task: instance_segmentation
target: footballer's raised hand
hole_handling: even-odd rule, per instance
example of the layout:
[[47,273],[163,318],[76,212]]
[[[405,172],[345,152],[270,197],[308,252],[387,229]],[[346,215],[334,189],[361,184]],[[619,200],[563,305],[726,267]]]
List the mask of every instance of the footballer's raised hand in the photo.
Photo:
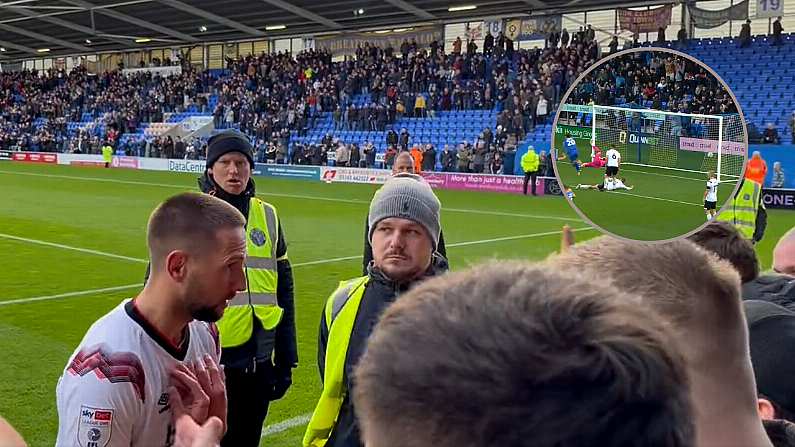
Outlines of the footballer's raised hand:
[[213,358],[209,355],[205,354],[202,361],[196,362],[192,364],[192,369],[204,393],[209,397],[210,401],[208,412],[208,416],[214,416],[219,418],[224,424],[224,429],[226,428],[227,408],[227,399],[225,381],[223,370]]
[[175,442],[174,447],[218,447],[224,432],[224,423],[218,418],[213,416],[209,417],[203,425],[199,425],[193,418],[190,413],[186,408],[179,393],[175,387],[171,387],[169,391],[175,427]]
[[[181,403],[194,420],[201,424],[205,422],[208,416],[210,405],[210,399],[207,393],[203,389],[194,372],[184,364],[180,363],[170,371],[170,378],[173,389],[178,395]],[[170,396],[170,401],[174,399]],[[169,391],[170,395],[173,393]]]

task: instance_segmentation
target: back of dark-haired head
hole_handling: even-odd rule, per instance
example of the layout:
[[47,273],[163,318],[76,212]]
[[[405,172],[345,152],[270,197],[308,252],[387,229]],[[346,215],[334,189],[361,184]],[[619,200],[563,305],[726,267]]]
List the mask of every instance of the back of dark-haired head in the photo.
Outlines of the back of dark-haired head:
[[759,274],[759,263],[753,246],[731,223],[719,221],[713,221],[702,229],[687,238],[691,241],[715,254],[720,258],[729,261],[738,272],[743,283],[754,280]]
[[370,338],[368,348],[355,372],[354,404],[368,445],[380,447],[407,446],[464,447],[497,446],[571,447],[588,446],[691,446],[695,439],[684,361],[664,326],[648,316],[650,312],[641,301],[591,277],[573,278],[528,263],[496,263],[430,280],[404,295],[386,311]]
[[795,423],[795,385],[792,378],[795,374],[795,312],[771,302],[756,300],[750,300],[743,303],[749,331],[749,345],[759,397],[768,400],[774,407],[776,419],[785,419]]
[[167,199],[154,210],[149,219],[147,234],[147,239],[153,271],[160,266],[165,257],[172,251],[177,250],[200,252],[205,248],[214,246],[217,232],[226,229],[244,228],[246,222],[244,216],[233,206],[222,200],[207,194],[200,193],[186,192]]

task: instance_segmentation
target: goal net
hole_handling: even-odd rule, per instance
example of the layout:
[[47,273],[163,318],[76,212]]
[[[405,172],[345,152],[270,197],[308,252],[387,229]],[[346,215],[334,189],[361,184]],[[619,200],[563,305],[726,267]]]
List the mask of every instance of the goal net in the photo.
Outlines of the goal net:
[[702,178],[709,171],[716,172],[719,182],[735,182],[741,177],[748,147],[743,142],[743,127],[739,114],[706,115],[666,112],[653,110],[591,105],[590,122],[591,143],[600,147],[604,151],[612,147],[622,153],[622,164],[679,171]]

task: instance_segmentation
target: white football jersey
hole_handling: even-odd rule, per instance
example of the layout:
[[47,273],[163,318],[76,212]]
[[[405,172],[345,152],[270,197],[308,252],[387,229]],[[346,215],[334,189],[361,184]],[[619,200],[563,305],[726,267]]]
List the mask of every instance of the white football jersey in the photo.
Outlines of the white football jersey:
[[175,436],[167,391],[170,384],[169,371],[179,363],[199,362],[207,353],[220,362],[220,345],[214,324],[197,321],[190,322],[182,348],[172,346],[137,310],[133,301],[128,299],[93,324],[70,359],[57,384],[56,394],[59,425],[56,447],[168,447],[173,445]]
[[604,180],[604,188],[609,191],[611,191],[619,189],[629,189],[623,182],[623,181],[617,178],[612,181],[610,181],[607,179]]
[[719,183],[716,179],[709,179],[706,184],[707,194],[705,200],[711,202],[717,202],[717,190]]
[[621,156],[619,152],[617,150],[613,149],[609,149],[606,153],[607,162],[607,166],[614,167],[618,167],[619,165],[620,160]]

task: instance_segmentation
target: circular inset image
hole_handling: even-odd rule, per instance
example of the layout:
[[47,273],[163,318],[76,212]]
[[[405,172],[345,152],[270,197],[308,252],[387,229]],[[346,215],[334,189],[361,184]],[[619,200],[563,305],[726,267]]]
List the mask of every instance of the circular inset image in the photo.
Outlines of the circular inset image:
[[747,133],[741,109],[732,92],[713,70],[694,58],[677,51],[661,48],[638,48],[618,53],[600,61],[582,74],[564,95],[553,125],[552,143],[555,172],[566,199],[585,220],[613,236],[642,241],[663,241],[693,234],[717,216],[718,210],[732,198],[742,176],[748,150]]

